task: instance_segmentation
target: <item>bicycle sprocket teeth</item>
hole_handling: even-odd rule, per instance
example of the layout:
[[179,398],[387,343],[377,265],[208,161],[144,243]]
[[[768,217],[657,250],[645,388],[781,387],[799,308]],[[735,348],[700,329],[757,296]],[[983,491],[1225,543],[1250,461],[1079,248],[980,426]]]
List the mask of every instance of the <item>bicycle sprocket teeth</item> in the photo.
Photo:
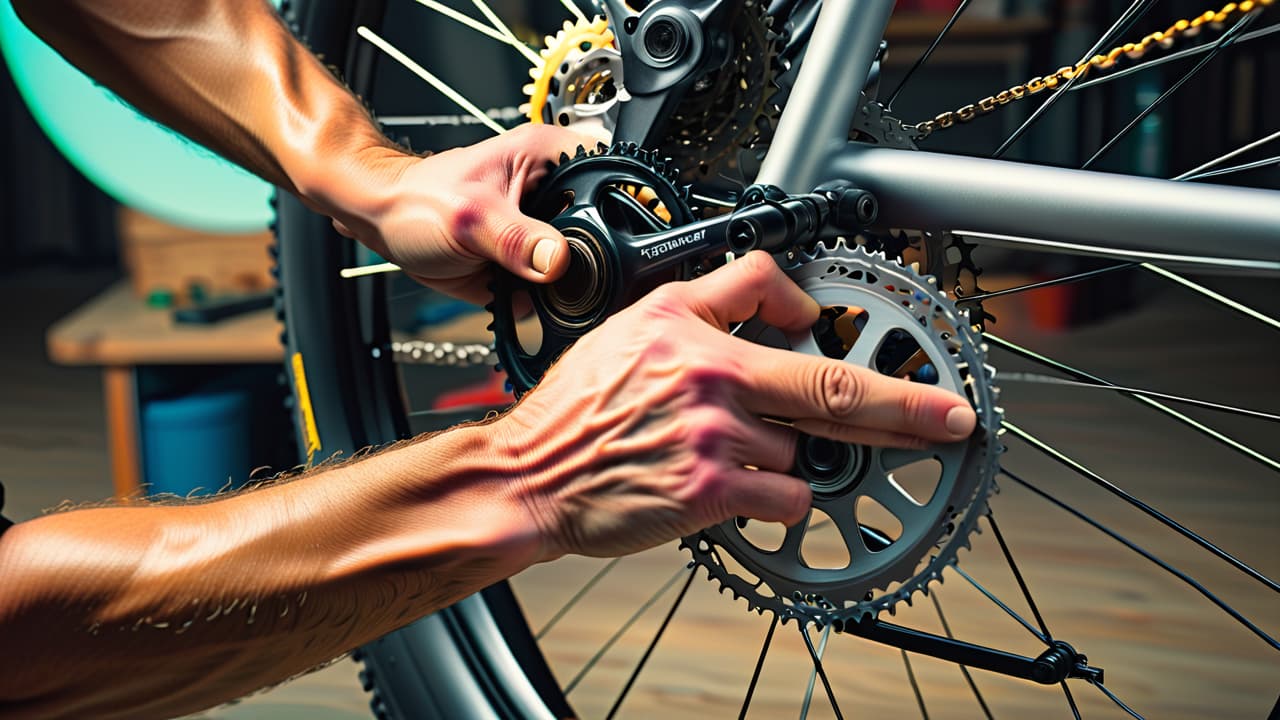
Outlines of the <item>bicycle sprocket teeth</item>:
[[574,125],[580,130],[589,130],[603,138],[611,137],[613,121],[608,117],[616,100],[615,84],[621,80],[621,56],[614,47],[614,35],[604,17],[596,16],[589,20],[566,21],[556,35],[544,37],[544,46],[539,52],[542,63],[528,70],[531,82],[521,88],[527,99],[518,109],[532,122],[565,126]]
[[[862,288],[850,287],[849,302],[872,289],[892,285],[895,300],[904,288],[910,297],[933,308],[924,314],[941,321],[938,339],[957,351],[944,356],[967,367],[957,389],[968,395],[978,417],[978,428],[965,447],[962,468],[956,471],[949,500],[957,500],[921,526],[914,544],[917,551],[886,563],[870,575],[841,587],[811,588],[753,562],[750,552],[726,533],[738,531],[719,526],[682,539],[680,546],[689,550],[694,562],[706,566],[708,575],[758,613],[773,612],[785,623],[793,618],[802,623],[833,624],[836,630],[886,611],[893,614],[900,603],[910,605],[915,592],[927,594],[932,583],[942,583],[944,569],[957,563],[959,551],[971,549],[971,534],[981,532],[977,521],[986,514],[1001,446],[996,440],[1003,412],[997,403],[994,369],[985,362],[987,348],[963,311],[957,310],[936,286],[936,280],[886,258],[883,252],[865,250],[842,239],[795,254],[787,270],[804,287],[820,271],[835,272],[842,266],[882,276]],[[726,553],[755,578],[754,582],[726,567],[719,553]],[[941,482],[935,492],[943,491]]]
[[676,107],[667,123],[660,146],[677,160],[683,171],[683,179],[688,182],[718,184],[727,178],[744,187],[753,179],[746,177],[740,162],[741,153],[769,143],[781,111],[778,99],[781,89],[777,80],[787,70],[780,59],[783,37],[772,29],[773,21],[762,3],[748,0],[733,23],[731,40],[734,57],[722,68],[699,79]]

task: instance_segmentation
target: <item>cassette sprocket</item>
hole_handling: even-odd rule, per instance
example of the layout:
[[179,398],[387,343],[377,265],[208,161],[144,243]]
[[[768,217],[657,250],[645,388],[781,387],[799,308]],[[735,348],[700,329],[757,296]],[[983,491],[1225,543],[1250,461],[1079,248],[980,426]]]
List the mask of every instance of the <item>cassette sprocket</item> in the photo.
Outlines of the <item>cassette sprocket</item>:
[[887,610],[927,588],[967,545],[992,489],[999,449],[996,438],[1001,415],[991,367],[985,364],[985,348],[965,313],[957,310],[932,280],[877,254],[840,241],[797,256],[786,272],[824,307],[822,318],[811,332],[789,338],[766,326],[750,322],[736,332],[741,337],[814,355],[836,358],[889,375],[937,385],[968,397],[978,415],[978,427],[969,440],[920,450],[880,449],[801,437],[793,473],[809,482],[814,499],[810,517],[766,543],[753,530],[754,521],[729,521],[682,540],[710,577],[757,612],[772,611],[782,618],[833,624],[838,627]]

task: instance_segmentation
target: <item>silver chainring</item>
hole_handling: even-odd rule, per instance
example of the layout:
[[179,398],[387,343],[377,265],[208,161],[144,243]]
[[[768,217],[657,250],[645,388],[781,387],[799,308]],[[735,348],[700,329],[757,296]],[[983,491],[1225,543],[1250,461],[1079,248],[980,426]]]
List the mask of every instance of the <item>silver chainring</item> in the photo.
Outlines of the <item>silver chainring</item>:
[[[812,254],[799,253],[785,271],[822,306],[842,332],[818,337],[813,332],[785,339],[778,330],[753,322],[740,327],[738,336],[814,355],[834,357],[888,374],[903,375],[908,365],[914,377],[968,397],[978,415],[978,427],[969,440],[917,450],[883,449],[802,439],[801,444],[824,458],[821,472],[797,469],[814,490],[813,508],[825,514],[848,552],[846,566],[819,565],[806,560],[807,538],[819,528],[808,519],[788,529],[777,548],[765,548],[747,537],[751,521],[728,521],[681,541],[711,577],[758,612],[772,611],[781,618],[843,625],[874,616],[927,587],[967,544],[992,490],[1000,446],[996,439],[1001,415],[991,367],[985,364],[986,348],[964,312],[957,310],[929,277],[923,277],[883,256],[839,241],[832,248],[820,244]],[[936,483],[900,483],[895,474],[937,464]],[[874,504],[881,519],[887,510],[901,527],[889,530],[866,518]]]

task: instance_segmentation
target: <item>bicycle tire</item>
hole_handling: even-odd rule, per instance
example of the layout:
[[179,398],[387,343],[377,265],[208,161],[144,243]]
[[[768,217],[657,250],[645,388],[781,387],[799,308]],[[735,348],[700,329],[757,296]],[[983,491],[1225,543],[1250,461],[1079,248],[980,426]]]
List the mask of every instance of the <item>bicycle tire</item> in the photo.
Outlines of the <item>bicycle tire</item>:
[[[392,442],[409,435],[402,414],[388,410],[400,395],[391,359],[358,351],[349,338],[362,336],[367,325],[354,315],[358,297],[381,293],[381,277],[354,283],[339,279],[338,270],[355,262],[352,247],[336,234],[329,219],[313,213],[294,197],[279,193],[275,199],[276,271],[279,282],[276,310],[285,328],[286,367],[295,398],[300,382],[322,391],[309,394],[310,402],[296,424],[299,446],[305,457],[309,451],[308,421],[323,441],[318,451],[326,458]],[[370,707],[377,718],[437,718],[486,717],[479,707],[491,707],[493,717],[526,718],[568,717],[571,713],[529,633],[518,603],[504,581],[480,593],[357,650],[353,657],[364,665],[359,681],[371,695]],[[349,43],[353,26],[365,18],[378,19],[383,3],[379,0],[301,0],[284,4],[281,13],[293,32],[341,76],[352,79],[352,90],[359,94],[370,75],[370,58]],[[529,682],[511,683],[512,668],[519,668]]]

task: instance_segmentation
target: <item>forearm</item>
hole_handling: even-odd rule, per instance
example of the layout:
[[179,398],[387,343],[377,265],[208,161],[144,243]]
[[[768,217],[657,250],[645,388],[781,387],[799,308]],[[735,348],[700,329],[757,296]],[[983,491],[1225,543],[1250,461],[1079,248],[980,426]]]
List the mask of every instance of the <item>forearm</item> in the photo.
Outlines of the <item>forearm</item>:
[[386,153],[389,146],[358,100],[331,76],[330,72],[288,32],[270,7],[260,0],[111,0],[13,0],[21,18],[65,57],[148,115],[326,211],[345,170],[353,169],[361,153]]
[[0,541],[0,634],[9,650],[0,657],[0,714],[93,717],[171,716],[207,707],[292,676],[451,603],[538,560],[543,549],[485,428],[463,428],[368,459],[287,483],[200,505],[103,508],[53,515],[16,526]]

